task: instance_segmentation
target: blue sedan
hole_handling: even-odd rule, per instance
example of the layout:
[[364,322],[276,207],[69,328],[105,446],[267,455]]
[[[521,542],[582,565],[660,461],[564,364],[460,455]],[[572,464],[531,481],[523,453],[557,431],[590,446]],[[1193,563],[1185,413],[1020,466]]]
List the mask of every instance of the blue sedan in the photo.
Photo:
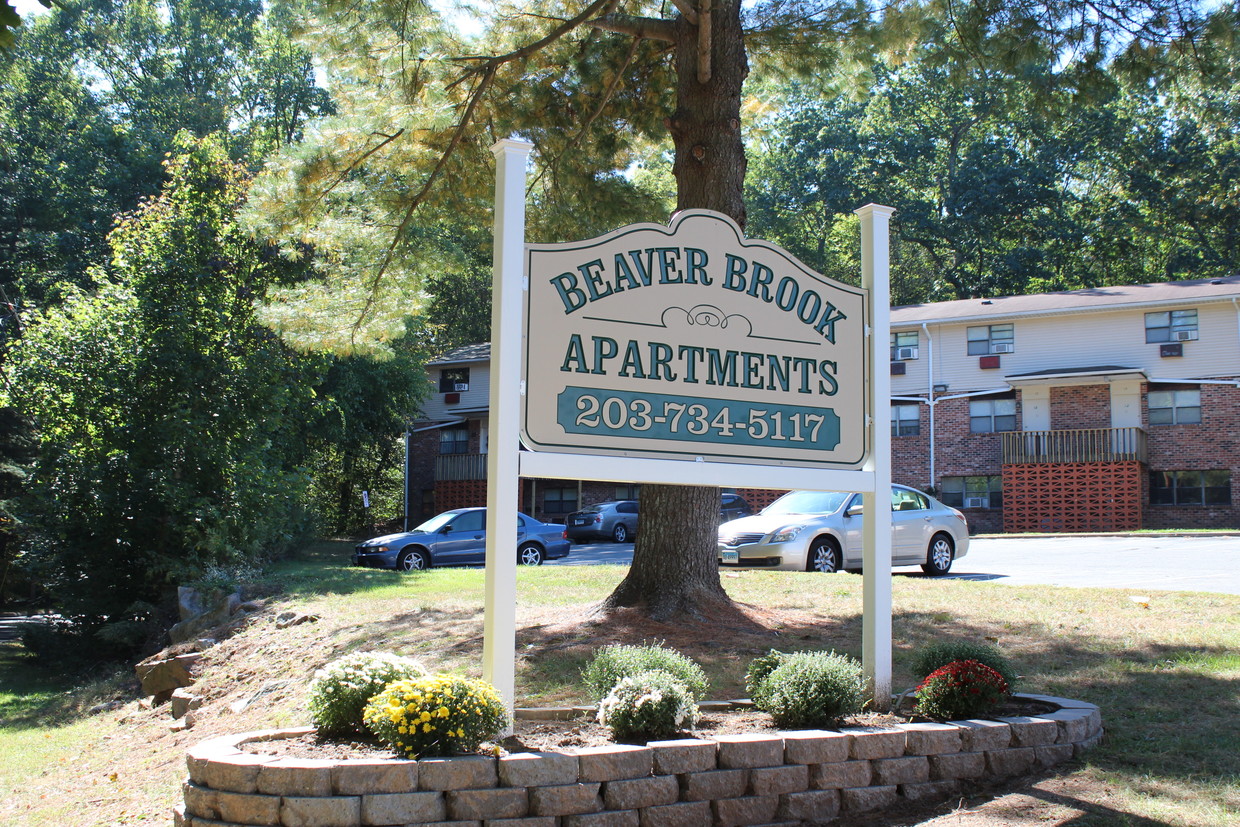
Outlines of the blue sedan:
[[[403,571],[419,571],[435,566],[460,566],[481,565],[485,563],[486,535],[486,508],[465,508],[444,512],[428,520],[410,531],[373,538],[355,546],[353,564],[359,566],[391,568]],[[568,555],[570,544],[565,535],[564,526],[543,523],[518,512],[517,556],[521,565],[541,565],[544,560],[561,558]]]

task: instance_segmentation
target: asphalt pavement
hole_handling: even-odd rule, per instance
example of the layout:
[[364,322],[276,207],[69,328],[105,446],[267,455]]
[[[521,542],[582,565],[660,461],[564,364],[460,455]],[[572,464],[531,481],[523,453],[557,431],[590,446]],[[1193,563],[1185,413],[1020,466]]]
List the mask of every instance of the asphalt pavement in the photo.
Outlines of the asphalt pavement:
[[[955,563],[949,578],[1021,585],[1048,585],[1129,589],[1141,591],[1174,590],[1240,594],[1240,533],[1212,535],[1060,535],[984,536],[972,538],[969,553]],[[550,564],[565,565],[630,564],[634,544],[598,543],[574,546],[568,557]],[[896,568],[897,575],[922,576],[917,568]]]

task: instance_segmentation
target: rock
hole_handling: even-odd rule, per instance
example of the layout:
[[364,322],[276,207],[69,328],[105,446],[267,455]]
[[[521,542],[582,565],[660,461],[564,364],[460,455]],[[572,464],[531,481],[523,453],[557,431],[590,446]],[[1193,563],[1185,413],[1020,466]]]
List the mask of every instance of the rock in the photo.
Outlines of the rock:
[[203,592],[189,587],[178,587],[178,607],[182,620],[169,630],[169,637],[174,645],[200,637],[204,632],[226,623],[241,607],[240,592],[236,591],[229,593],[217,590]]
[[310,622],[317,622],[320,618],[316,615],[306,614],[290,610],[279,613],[276,618],[276,627],[282,629]]
[[171,714],[174,719],[178,719],[187,715],[191,710],[195,710],[201,706],[203,699],[199,696],[195,695],[184,688],[179,688],[174,690],[170,699],[171,703]]
[[191,668],[202,656],[197,653],[191,653],[163,659],[142,661],[134,669],[140,682],[143,694],[155,696],[165,695],[170,699],[172,691],[178,688],[192,685],[193,679],[190,673]]

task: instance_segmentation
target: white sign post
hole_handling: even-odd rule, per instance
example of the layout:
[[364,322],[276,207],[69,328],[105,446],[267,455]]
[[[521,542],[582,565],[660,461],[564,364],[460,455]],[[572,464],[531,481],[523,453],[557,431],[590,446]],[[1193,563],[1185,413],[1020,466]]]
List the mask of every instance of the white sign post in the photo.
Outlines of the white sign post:
[[503,140],[493,148],[498,158],[491,380],[484,674],[512,707],[515,680],[515,523],[518,477],[852,491],[864,494],[866,511],[864,653],[876,707],[889,707],[891,678],[889,379],[877,367],[888,362],[887,221],[893,210],[872,205],[859,211],[863,227],[863,286],[858,288],[822,277],[776,246],[744,237],[738,226],[722,214],[696,209],[675,215],[670,226],[639,224],[584,242],[529,246],[522,262],[525,163],[531,146]]

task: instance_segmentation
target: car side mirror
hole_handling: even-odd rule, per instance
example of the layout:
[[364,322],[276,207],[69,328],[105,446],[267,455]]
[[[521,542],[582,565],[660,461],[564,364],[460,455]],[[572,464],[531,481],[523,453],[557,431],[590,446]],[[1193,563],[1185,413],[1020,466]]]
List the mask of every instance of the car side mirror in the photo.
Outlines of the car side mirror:
[[445,534],[449,533],[453,530],[451,525],[446,525],[440,529],[440,533]]
[[851,517],[862,515],[864,512],[864,506],[861,504],[856,504],[849,507],[846,511],[846,516]]

